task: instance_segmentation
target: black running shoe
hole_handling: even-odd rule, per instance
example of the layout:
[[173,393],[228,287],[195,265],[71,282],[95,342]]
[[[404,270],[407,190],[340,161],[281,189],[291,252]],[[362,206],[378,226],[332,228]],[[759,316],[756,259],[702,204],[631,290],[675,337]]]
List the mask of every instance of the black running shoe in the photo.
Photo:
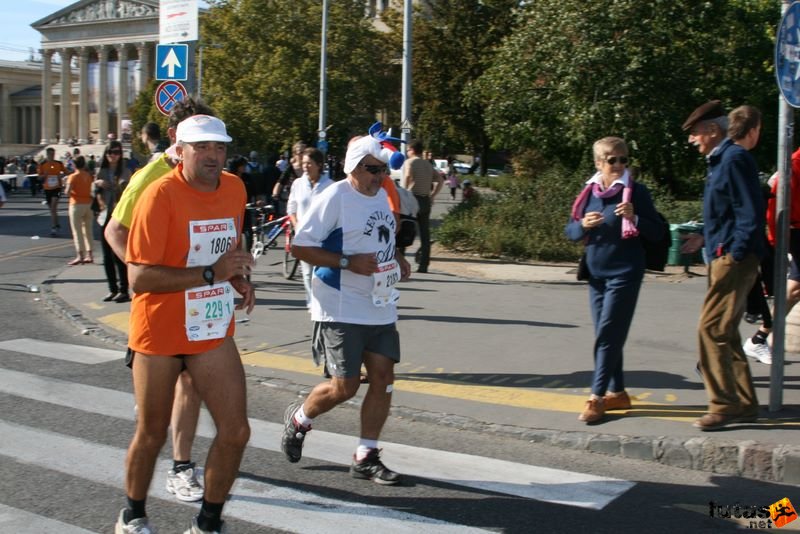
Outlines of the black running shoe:
[[370,480],[382,485],[394,485],[399,484],[402,480],[402,476],[386,467],[380,459],[380,449],[371,449],[366,457],[358,463],[354,458],[350,468],[350,472],[353,477],[359,479]]
[[295,463],[299,462],[302,456],[302,449],[306,433],[312,428],[310,427],[301,427],[296,424],[293,417],[301,404],[296,402],[289,405],[286,410],[284,416],[284,422],[285,426],[281,441],[281,448],[287,458],[291,463]]

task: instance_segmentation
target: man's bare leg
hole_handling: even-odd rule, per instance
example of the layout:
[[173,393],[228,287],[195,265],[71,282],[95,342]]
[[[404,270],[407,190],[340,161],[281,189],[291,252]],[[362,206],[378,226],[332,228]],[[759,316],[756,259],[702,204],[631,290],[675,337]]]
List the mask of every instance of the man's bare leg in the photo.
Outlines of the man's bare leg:
[[388,416],[391,404],[392,392],[394,380],[394,361],[380,354],[364,352],[364,361],[369,378],[369,387],[361,407],[361,437],[366,439],[377,440]]
[[192,382],[191,375],[185,371],[179,375],[176,385],[171,418],[173,454],[173,459],[177,461],[187,461],[191,459],[192,447],[195,436],[202,401]]
[[226,338],[222,345],[215,349],[202,354],[187,357],[185,361],[195,387],[208,409],[215,423],[216,433],[209,452],[205,468],[205,493],[204,502],[224,503],[237,476],[244,449],[249,439],[250,431],[246,410],[246,391],[245,376],[237,348],[232,338]]
[[137,353],[133,361],[133,380],[136,404],[138,408],[136,431],[128,449],[126,461],[126,478],[125,485],[127,497],[141,502],[146,499],[157,457],[166,439],[170,415],[170,407],[176,381],[182,365],[180,359],[172,357],[148,355]]

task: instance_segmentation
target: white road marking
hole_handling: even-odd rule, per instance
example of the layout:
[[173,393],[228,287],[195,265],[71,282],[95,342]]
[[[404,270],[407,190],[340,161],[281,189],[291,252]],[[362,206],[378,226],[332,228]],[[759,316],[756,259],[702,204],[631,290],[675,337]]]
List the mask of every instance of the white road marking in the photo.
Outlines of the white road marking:
[[0,504],[0,531],[17,534],[93,534],[93,532],[22,510]]
[[104,363],[121,359],[125,356],[125,352],[71,344],[44,341],[26,338],[22,338],[0,342],[0,349],[73,362],[77,363],[92,364]]
[[[380,442],[384,449],[383,459],[391,468],[408,475],[548,502],[600,510],[633,486],[633,482],[476,456],[384,442]],[[0,369],[0,391],[8,394],[129,420],[134,418],[132,394],[9,370]],[[304,457],[340,464],[348,465],[357,442],[355,437],[316,430],[309,433],[304,451]],[[279,451],[280,436],[283,430],[283,425],[250,418],[251,432],[250,446],[272,451]],[[204,410],[196,434],[206,437],[214,437],[215,431],[210,417]]]
[[[337,532],[361,533],[376,530],[382,532],[417,534],[421,531],[432,531],[446,533],[482,533],[487,531],[382,507],[323,497],[310,493],[247,479],[239,479],[233,488],[231,497],[225,507],[224,516],[291,532],[314,533],[326,533],[331,531],[331,522],[335,521]],[[0,453],[21,462],[39,464],[42,457],[48,458],[47,468],[104,485],[123,487],[125,450],[55,433],[0,421],[0,434],[4,437]],[[153,483],[150,492],[151,496],[176,502],[166,491],[162,484]],[[156,465],[156,472],[166,472],[171,466],[171,461],[163,460]],[[197,504],[181,503],[195,511]]]

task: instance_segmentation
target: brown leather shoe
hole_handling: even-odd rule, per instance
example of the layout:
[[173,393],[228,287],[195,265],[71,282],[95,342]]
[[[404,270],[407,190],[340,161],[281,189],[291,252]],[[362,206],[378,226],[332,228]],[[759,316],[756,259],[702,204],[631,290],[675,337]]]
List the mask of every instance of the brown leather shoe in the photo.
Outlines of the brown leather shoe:
[[628,410],[632,408],[631,401],[629,396],[626,391],[618,393],[608,393],[603,398],[605,409],[606,411],[615,410]]
[[592,399],[586,401],[584,409],[578,418],[581,421],[588,423],[593,423],[602,419],[605,413],[605,408],[603,399]]
[[707,431],[719,429],[731,424],[741,422],[742,416],[738,414],[707,413],[693,423],[693,426],[703,431]]

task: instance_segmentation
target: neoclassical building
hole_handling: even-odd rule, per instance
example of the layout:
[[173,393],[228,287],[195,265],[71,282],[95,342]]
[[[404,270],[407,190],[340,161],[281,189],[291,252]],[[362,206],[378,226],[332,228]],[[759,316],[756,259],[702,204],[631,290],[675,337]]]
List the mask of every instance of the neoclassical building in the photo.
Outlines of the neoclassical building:
[[[32,24],[42,35],[41,108],[41,143],[51,143],[59,139],[76,139],[82,144],[91,139],[104,143],[109,133],[120,135],[127,111],[136,96],[153,76],[152,70],[154,51],[159,38],[158,0],[80,0]],[[59,64],[58,75],[53,74],[53,65],[56,56]]]
[[[81,144],[88,142],[105,143],[109,132],[121,137],[129,108],[138,94],[154,76],[155,49],[159,39],[159,0],[80,0],[31,24],[41,35],[41,61],[13,62],[0,62],[0,144],[51,144],[59,141],[74,140]],[[380,28],[380,15],[385,9],[403,6],[403,0],[365,0],[365,15],[375,19]]]

